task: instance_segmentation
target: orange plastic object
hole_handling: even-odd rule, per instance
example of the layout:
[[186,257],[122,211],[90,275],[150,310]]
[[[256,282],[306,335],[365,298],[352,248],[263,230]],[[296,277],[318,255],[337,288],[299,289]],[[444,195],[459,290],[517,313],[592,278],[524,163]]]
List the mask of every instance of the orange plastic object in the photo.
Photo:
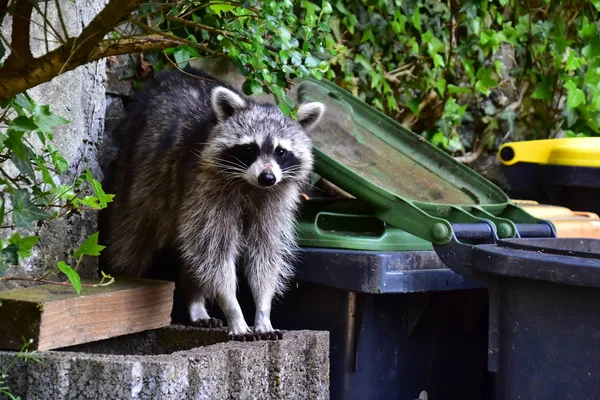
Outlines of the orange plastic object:
[[582,211],[573,211],[565,207],[546,205],[532,201],[522,200],[513,200],[513,202],[519,206],[532,216],[550,221],[554,224],[558,237],[563,238],[595,238],[600,239],[600,217],[594,213]]

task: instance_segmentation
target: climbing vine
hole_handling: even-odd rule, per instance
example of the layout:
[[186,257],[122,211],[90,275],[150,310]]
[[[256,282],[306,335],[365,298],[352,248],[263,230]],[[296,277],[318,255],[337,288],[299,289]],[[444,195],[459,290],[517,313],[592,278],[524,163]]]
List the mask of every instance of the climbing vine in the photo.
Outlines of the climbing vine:
[[[71,260],[59,261],[56,266],[51,266],[46,273],[39,277],[29,278],[4,276],[11,265],[17,265],[32,255],[32,250],[38,241],[40,236],[30,234],[36,232],[40,223],[53,219],[66,217],[72,213],[93,212],[107,207],[113,196],[105,193],[100,182],[93,177],[89,169],[77,176],[69,183],[68,162],[53,144],[53,128],[70,122],[50,112],[49,105],[39,105],[24,92],[1,104],[2,110],[0,116],[0,230],[15,232],[5,240],[0,240],[0,280],[24,280],[62,284],[60,281],[46,279],[53,275],[64,273],[77,293],[81,292],[82,285],[78,270],[83,257],[99,255],[104,246],[98,245],[98,232],[91,235],[73,251]],[[98,285],[104,285],[112,282],[112,277],[104,276]]]

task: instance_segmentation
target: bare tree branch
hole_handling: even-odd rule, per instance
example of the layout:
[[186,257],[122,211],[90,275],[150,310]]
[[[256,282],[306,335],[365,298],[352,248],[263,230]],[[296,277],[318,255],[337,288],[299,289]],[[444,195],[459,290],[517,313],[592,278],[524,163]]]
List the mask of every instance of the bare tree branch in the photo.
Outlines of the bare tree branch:
[[69,56],[69,59],[77,60],[86,58],[103,38],[131,12],[135,10],[142,2],[142,0],[111,0],[99,14],[84,28],[82,32],[72,43],[72,52]]
[[[15,0],[17,9],[14,13],[22,18],[14,19],[13,26],[12,44],[15,49],[7,59],[6,63],[0,70],[0,99],[6,99],[37,85],[48,81],[60,74],[92,61],[99,59],[106,56],[95,49],[105,36],[109,32],[139,6],[142,0],[111,0],[90,23],[86,26],[78,37],[68,39],[63,45],[39,58],[35,59],[31,56],[29,45],[29,30],[31,11],[33,7],[31,0]],[[114,52],[117,44],[113,43],[108,48]],[[26,53],[21,43],[27,43],[27,51]],[[164,47],[168,47],[168,44],[164,43]]]
[[9,77],[2,73],[4,68],[0,69],[0,100],[7,99],[30,88],[51,80],[60,74],[76,68],[81,65],[101,59],[109,56],[162,49],[179,45],[182,41],[169,39],[158,35],[141,35],[124,38],[104,40],[96,44],[95,48],[88,54],[84,61],[70,57],[70,53],[64,51],[66,46],[72,46],[73,39],[59,48],[35,60],[27,70],[27,74],[16,74]]
[[162,35],[137,35],[123,38],[104,40],[98,44],[98,45],[88,57],[92,61],[111,56],[118,55],[158,50],[161,50],[170,47],[176,46],[183,43],[181,41],[163,37]]
[[6,66],[9,68],[16,64],[25,65],[33,59],[30,47],[30,24],[33,7],[32,0],[15,0],[15,10],[12,23],[12,33],[11,42],[12,50],[6,61]]

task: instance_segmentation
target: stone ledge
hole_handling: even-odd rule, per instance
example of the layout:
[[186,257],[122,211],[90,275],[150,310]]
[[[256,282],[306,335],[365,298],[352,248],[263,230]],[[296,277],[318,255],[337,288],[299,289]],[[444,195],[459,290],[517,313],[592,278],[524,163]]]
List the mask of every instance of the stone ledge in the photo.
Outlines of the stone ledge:
[[[9,372],[8,387],[23,400],[46,399],[60,400],[65,399],[164,399],[329,399],[329,333],[320,331],[286,331],[282,341],[227,342],[225,330],[174,326],[77,346],[62,350],[38,353],[42,363],[18,361]],[[0,370],[12,360],[15,352],[0,352]]]

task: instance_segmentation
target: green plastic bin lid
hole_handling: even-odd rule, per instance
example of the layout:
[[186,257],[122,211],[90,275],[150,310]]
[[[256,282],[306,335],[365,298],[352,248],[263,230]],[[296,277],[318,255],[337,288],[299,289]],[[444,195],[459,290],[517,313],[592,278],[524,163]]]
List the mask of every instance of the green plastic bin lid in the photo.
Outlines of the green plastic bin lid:
[[440,244],[448,243],[452,238],[452,223],[474,223],[486,220],[494,225],[499,237],[516,237],[515,223],[538,221],[512,204],[510,200],[502,190],[466,166],[458,162],[438,148],[332,82],[309,79],[298,82],[291,94],[298,102],[319,101],[327,105],[327,110],[322,120],[312,132],[315,158],[315,172],[351,194],[372,204],[376,209],[374,216],[393,226],[433,243]]
[[422,239],[388,224],[372,215],[372,209],[366,204],[360,200],[312,200],[303,202],[300,218],[296,219],[296,229],[301,247],[333,248],[372,251],[420,251],[433,250],[432,244]]

